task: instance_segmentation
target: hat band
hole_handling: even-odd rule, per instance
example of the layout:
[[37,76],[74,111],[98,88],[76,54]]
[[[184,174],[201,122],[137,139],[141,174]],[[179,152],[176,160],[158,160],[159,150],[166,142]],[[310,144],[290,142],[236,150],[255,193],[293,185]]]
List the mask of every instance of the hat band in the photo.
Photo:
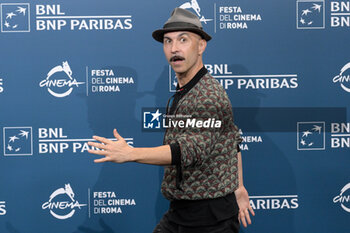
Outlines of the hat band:
[[170,22],[172,23],[168,23],[163,26],[163,29],[174,28],[194,28],[202,30],[202,27],[199,27],[191,23],[181,22]]

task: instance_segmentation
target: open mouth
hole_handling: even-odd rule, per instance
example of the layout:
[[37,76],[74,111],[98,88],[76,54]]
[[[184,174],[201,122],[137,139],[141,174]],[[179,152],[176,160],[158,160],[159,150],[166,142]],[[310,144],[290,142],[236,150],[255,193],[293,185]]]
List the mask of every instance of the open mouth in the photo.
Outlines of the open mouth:
[[186,59],[180,56],[173,56],[172,58],[171,56],[170,62],[176,62],[174,63],[179,62],[184,60]]

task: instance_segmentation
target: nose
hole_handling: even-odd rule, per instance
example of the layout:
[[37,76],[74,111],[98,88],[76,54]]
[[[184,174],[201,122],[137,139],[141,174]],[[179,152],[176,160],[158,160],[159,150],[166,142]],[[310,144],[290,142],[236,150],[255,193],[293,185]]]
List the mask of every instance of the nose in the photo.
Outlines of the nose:
[[173,53],[177,53],[178,51],[178,44],[176,40],[174,40],[173,42],[172,40],[171,49],[172,54]]

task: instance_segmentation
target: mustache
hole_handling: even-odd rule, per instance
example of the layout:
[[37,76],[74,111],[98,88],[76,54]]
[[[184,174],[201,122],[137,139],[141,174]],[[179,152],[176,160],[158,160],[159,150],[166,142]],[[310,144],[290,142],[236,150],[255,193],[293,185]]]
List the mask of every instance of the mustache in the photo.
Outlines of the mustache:
[[185,60],[185,58],[181,56],[175,55],[172,57],[171,57],[169,61],[172,62],[172,61],[181,60]]

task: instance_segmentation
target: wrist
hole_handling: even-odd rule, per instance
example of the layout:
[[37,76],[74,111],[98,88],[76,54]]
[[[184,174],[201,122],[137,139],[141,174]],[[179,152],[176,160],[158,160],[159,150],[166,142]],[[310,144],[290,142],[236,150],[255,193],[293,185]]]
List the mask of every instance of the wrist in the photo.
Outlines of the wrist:
[[139,161],[140,158],[138,156],[139,152],[138,154],[138,148],[130,147],[129,157],[129,161],[131,162],[135,162]]

